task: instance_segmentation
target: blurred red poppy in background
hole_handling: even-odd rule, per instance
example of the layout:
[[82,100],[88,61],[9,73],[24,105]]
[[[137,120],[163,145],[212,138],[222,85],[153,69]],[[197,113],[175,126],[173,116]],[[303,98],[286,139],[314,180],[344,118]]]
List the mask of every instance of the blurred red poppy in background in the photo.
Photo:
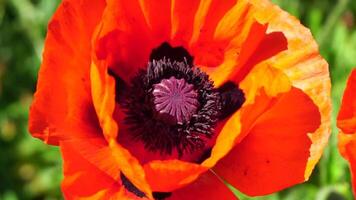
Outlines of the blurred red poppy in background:
[[356,68],[351,73],[347,83],[346,87],[342,101],[341,107],[337,119],[337,126],[341,131],[339,134],[339,148],[340,152],[344,158],[350,162],[350,166],[351,170],[353,186],[354,195],[356,194],[356,190],[355,185],[356,181],[355,177],[356,169],[356,92]]
[[309,31],[299,21],[266,0],[200,0],[144,1],[100,0],[84,1],[64,0],[59,7],[49,25],[42,66],[39,75],[37,90],[30,112],[30,132],[47,143],[60,146],[64,162],[64,176],[62,190],[66,199],[237,199],[225,185],[223,179],[245,194],[252,196],[269,194],[307,180],[320,157],[330,135],[330,82],[327,64],[318,53],[318,48]]

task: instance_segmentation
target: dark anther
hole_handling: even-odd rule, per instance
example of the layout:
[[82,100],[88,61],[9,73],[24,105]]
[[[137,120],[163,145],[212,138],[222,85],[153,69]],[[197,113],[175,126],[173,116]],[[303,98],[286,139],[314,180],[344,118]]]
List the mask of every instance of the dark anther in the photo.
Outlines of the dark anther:
[[132,183],[122,172],[120,175],[122,183],[122,184],[126,189],[127,190],[132,193],[136,195],[138,197],[142,198],[146,196],[145,193],[144,193],[135,186]]
[[237,85],[232,82],[228,81],[230,82],[227,82],[219,88],[218,89],[219,92],[221,97],[222,106],[221,111],[220,120],[224,119],[232,114],[240,108],[245,101],[245,97],[243,92]]
[[[135,186],[132,183],[122,172],[120,175],[122,183],[126,190],[132,193],[138,197],[141,198],[146,197],[145,193],[144,193]],[[170,192],[153,192],[152,194],[155,199],[156,200],[164,200],[172,195],[172,193]]]
[[[213,83],[206,74],[195,67],[191,67],[185,62],[170,61],[166,59],[149,62],[147,70],[141,70],[137,76],[131,81],[132,86],[123,106],[126,110],[127,117],[125,121],[130,127],[133,138],[143,141],[147,150],[158,151],[162,154],[171,154],[176,150],[180,156],[185,152],[191,152],[204,147],[204,139],[210,138],[213,133],[213,129],[220,115],[220,96],[214,87]],[[180,100],[182,104],[175,103],[174,100]],[[168,111],[164,108],[165,105],[169,107]],[[171,123],[166,122],[171,117]]]
[[205,150],[202,155],[201,155],[199,159],[196,160],[196,163],[200,163],[199,164],[203,162],[208,158],[211,156],[212,149],[210,148],[206,150]]
[[155,199],[156,200],[164,200],[172,195],[172,193],[170,192],[153,192],[153,196]]
[[118,75],[117,76],[113,70],[109,69],[108,72],[109,75],[115,78],[116,84],[115,83],[116,88],[115,97],[116,102],[121,103],[123,102],[125,97],[125,93],[128,92],[128,87],[127,82],[126,84],[124,80],[122,80]]
[[[239,109],[245,101],[244,92],[235,84],[229,81],[219,88],[214,88],[214,84],[206,73],[202,71],[197,67],[193,66],[193,57],[182,47],[172,47],[166,42],[152,51],[148,64],[146,69],[139,70],[137,75],[127,84],[110,69],[108,73],[115,77],[117,86],[116,99],[118,103],[122,106],[126,114],[124,122],[129,126],[132,139],[142,141],[146,150],[163,154],[170,154],[177,153],[179,157],[186,153],[191,153],[197,150],[203,150],[205,146],[205,141],[212,137],[214,133],[214,128],[217,122],[227,117]],[[207,150],[197,162],[201,162],[209,156],[210,152]]]
[[150,59],[151,63],[153,60],[160,60],[165,59],[163,58],[169,59],[172,61],[182,62],[186,60],[188,66],[193,66],[193,58],[185,48],[181,47],[176,47],[174,48],[170,46],[171,45],[166,42],[165,42],[157,48],[153,49],[151,55],[150,54]]

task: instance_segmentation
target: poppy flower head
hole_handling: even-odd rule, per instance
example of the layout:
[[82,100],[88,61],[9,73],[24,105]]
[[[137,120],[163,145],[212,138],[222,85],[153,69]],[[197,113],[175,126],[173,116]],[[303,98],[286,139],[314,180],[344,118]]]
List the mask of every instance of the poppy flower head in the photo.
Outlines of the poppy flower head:
[[[214,84],[207,74],[193,65],[193,57],[182,47],[173,47],[169,44],[165,42],[157,48],[153,49],[146,69],[141,69],[135,77],[129,82],[130,87],[120,88],[116,95],[123,95],[123,101],[119,101],[126,113],[125,123],[129,125],[131,132],[132,139],[140,140],[145,144],[146,149],[163,154],[171,154],[176,150],[181,158],[184,152],[191,153],[197,150],[202,150],[205,146],[205,141],[212,137],[216,123],[221,119],[225,118],[240,108],[245,100],[243,92],[233,82],[220,88],[214,88]],[[120,82],[121,78],[115,75],[114,76]]]
[[319,54],[317,46],[309,30],[302,26],[298,20],[267,0],[174,0],[170,1],[152,0],[148,1],[136,0],[63,0],[49,25],[44,54],[34,101],[31,107],[29,127],[33,136],[42,139],[47,143],[60,146],[64,163],[62,189],[66,199],[188,199],[229,199],[237,199],[221,180],[225,180],[242,192],[251,196],[270,194],[308,179],[328,140],[330,120],[330,82],[327,63]]

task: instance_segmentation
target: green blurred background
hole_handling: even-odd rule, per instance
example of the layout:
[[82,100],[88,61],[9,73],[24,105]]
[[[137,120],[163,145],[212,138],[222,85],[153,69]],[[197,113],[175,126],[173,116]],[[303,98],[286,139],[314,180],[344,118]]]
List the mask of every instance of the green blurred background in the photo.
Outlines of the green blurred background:
[[[0,200],[25,200],[29,199],[40,200],[50,200],[63,199],[59,188],[61,177],[61,160],[58,148],[46,146],[41,142],[30,137],[27,131],[28,109],[35,89],[37,73],[39,68],[47,23],[60,1],[56,0],[0,0]],[[303,24],[310,28],[320,46],[321,52],[330,65],[331,76],[333,85],[332,91],[333,105],[333,135],[321,161],[316,168],[310,181],[273,195],[258,198],[242,197],[242,199],[273,200],[352,200],[350,177],[347,164],[340,156],[337,150],[335,119],[345,85],[345,81],[352,67],[356,65],[356,0],[273,0],[283,8],[299,18]]]

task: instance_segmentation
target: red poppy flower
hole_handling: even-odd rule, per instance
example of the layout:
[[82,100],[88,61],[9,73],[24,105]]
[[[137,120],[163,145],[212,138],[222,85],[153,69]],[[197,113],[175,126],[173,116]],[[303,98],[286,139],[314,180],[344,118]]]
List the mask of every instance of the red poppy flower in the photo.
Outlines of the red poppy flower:
[[49,25],[44,54],[44,58],[39,75],[38,87],[30,113],[30,132],[47,143],[60,146],[64,162],[64,179],[61,187],[66,199],[236,199],[222,180],[226,181],[241,191],[251,196],[268,194],[307,180],[320,157],[329,137],[330,97],[330,83],[327,64],[318,53],[318,48],[309,31],[299,21],[266,0],[191,0],[153,1],[93,0],[65,0],[59,7]]
[[337,126],[341,131],[339,134],[339,149],[342,156],[350,162],[350,166],[351,170],[354,194],[356,194],[356,186],[355,188],[356,178],[355,176],[356,172],[356,98],[355,94],[356,88],[356,68],[351,73],[351,74],[348,80],[342,101],[341,107],[339,113],[337,120]]

